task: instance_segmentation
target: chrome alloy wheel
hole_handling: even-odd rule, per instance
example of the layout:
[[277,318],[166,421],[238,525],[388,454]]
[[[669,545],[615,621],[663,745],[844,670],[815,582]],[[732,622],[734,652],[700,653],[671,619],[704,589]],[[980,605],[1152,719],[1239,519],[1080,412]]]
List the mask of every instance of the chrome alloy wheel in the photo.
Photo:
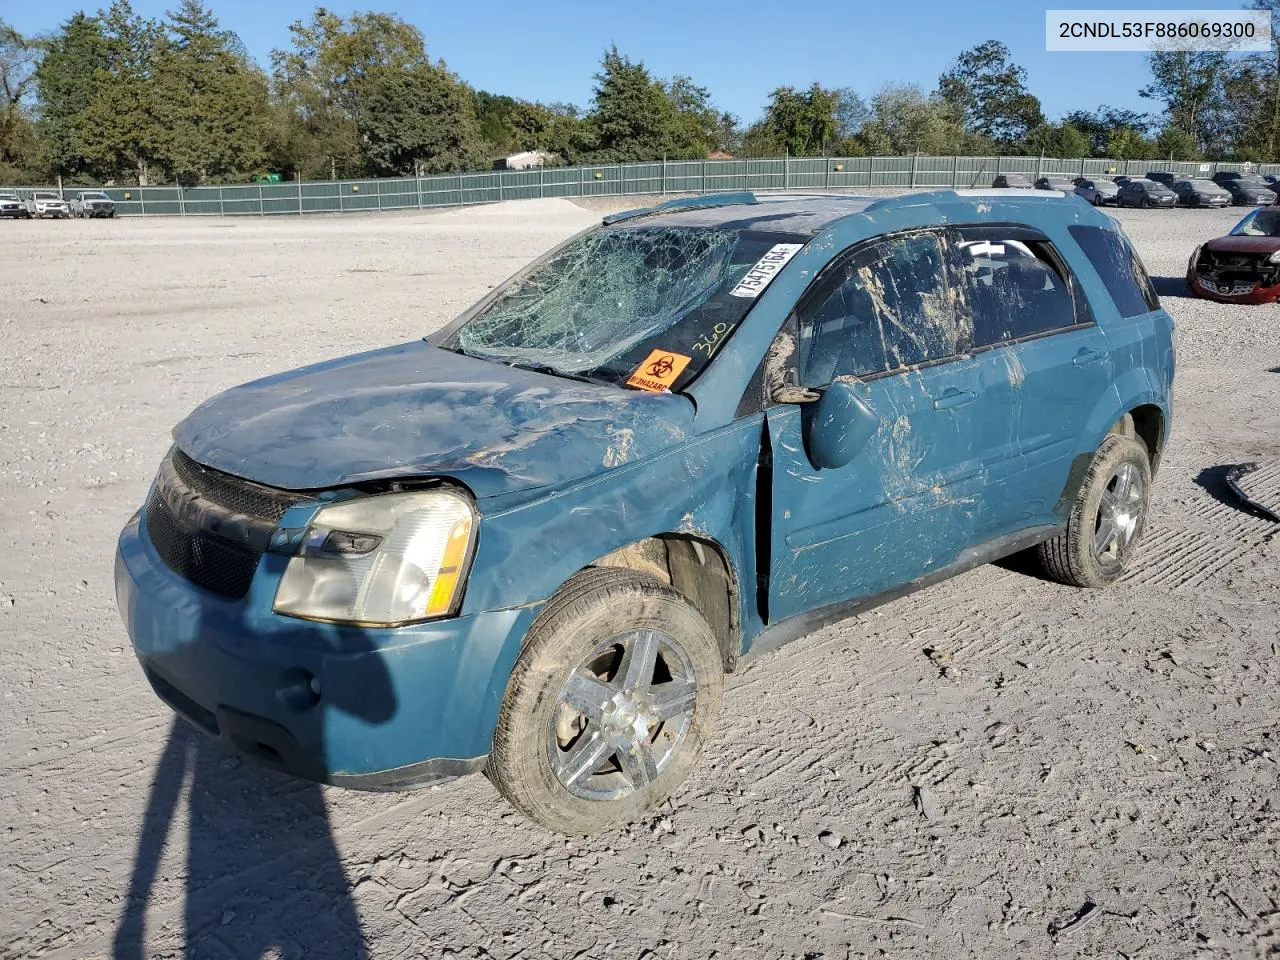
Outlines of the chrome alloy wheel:
[[1115,563],[1123,560],[1141,524],[1145,503],[1144,481],[1140,470],[1131,463],[1120,463],[1108,481],[1101,495],[1096,516],[1093,549],[1095,558],[1102,562]]
[[548,748],[552,769],[562,786],[579,798],[605,801],[623,798],[656,779],[681,747],[694,715],[695,679],[690,659],[675,639],[657,629],[643,628],[622,633],[600,643],[575,669],[561,690],[548,729]]

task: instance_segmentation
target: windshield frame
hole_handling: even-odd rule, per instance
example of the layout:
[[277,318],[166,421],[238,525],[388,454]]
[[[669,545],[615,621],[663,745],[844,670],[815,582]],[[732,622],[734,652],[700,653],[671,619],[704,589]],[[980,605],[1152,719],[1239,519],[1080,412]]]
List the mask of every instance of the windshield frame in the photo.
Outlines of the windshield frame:
[[[558,257],[567,249],[593,235],[612,229],[621,232],[646,229],[637,222],[606,223],[602,221],[593,224],[556,245],[492,288],[479,300],[442,327],[423,338],[433,346],[497,364],[532,370],[550,375],[629,391],[633,389],[625,380],[589,375],[601,370],[641,345],[648,345],[661,331],[648,334],[630,346],[623,345],[605,361],[581,373],[571,370],[561,371],[548,364],[517,362],[500,357],[465,351],[457,341],[459,331],[490,308],[509,290]],[[737,330],[741,328],[767,289],[787,267],[785,262],[755,296],[745,300],[746,307],[715,345],[713,350],[696,364],[690,364],[690,375],[677,386],[673,383],[668,392],[683,393],[696,382],[725,351]],[[785,241],[798,244],[797,253],[813,239],[814,234],[749,230],[742,228],[730,228],[742,238],[755,234],[770,238],[773,245]],[[713,225],[693,228],[675,224],[666,225],[650,221],[647,229],[665,230],[720,229]],[[674,320],[666,329],[670,330],[684,321],[682,317]]]

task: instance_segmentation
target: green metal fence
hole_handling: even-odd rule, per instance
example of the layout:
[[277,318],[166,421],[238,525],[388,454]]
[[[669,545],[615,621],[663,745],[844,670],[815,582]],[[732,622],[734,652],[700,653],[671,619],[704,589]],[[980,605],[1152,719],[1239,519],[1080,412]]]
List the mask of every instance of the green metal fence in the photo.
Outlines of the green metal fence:
[[[788,158],[678,161],[540,168],[521,171],[492,171],[407,178],[322,181],[188,187],[180,186],[16,188],[23,195],[34,189],[56,189],[69,199],[82,189],[102,189],[114,200],[119,215],[214,216],[343,213],[422,209],[546,197],[577,197],[703,193],[733,190],[842,190],[879,187],[910,189],[985,187],[1000,173],[1020,173],[1035,177],[1052,174],[1072,176],[1139,175],[1151,170],[1167,170],[1179,175],[1209,177],[1219,171],[1246,169],[1245,164],[1044,158],[1036,157],[907,156],[844,158]],[[1250,167],[1257,172],[1280,174],[1280,163]]]

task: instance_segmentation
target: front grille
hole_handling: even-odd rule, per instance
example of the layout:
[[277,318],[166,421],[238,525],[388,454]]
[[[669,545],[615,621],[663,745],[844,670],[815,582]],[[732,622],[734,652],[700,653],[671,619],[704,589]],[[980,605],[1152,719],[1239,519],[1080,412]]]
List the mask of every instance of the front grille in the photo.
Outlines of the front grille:
[[[240,599],[247,594],[261,556],[263,545],[285,511],[302,497],[253,484],[200,465],[175,449],[163,466],[144,511],[145,523],[152,545],[168,568],[200,587],[229,598]],[[189,510],[175,512],[174,502],[194,507]],[[229,532],[245,534],[237,541],[222,535]]]
[[297,495],[252,483],[203,466],[175,448],[171,455],[171,462],[177,475],[192,493],[233,512],[277,524],[288,508],[303,499]]

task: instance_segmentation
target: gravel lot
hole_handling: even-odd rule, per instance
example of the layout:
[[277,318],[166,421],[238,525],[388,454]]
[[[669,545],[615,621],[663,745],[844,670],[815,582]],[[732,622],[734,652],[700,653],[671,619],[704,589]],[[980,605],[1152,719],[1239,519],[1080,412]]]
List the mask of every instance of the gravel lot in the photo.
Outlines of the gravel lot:
[[[0,305],[0,525],[11,544],[0,557],[0,957],[435,957],[726,957],[1151,958],[1280,956],[1280,527],[1234,509],[1223,487],[1223,465],[1280,456],[1280,307],[1232,308],[1184,298],[1180,278],[1193,245],[1225,231],[1239,211],[1120,212],[1180,327],[1176,422],[1140,564],[1123,582],[1100,594],[1051,585],[1008,566],[987,567],[804,639],[748,669],[727,690],[720,732],[688,787],[648,825],[583,842],[547,835],[513,814],[480,776],[417,794],[367,795],[316,787],[246,766],[176,725],[141,677],[113,604],[112,553],[116,532],[141,501],[175,422],[211,392],[290,366],[412,338],[433,329],[529,258],[600,215],[564,201],[535,201],[440,214],[308,220],[140,220],[0,224],[4,300]],[[1089,921],[1058,930],[1091,902]],[[923,649],[950,660],[945,677]]]

